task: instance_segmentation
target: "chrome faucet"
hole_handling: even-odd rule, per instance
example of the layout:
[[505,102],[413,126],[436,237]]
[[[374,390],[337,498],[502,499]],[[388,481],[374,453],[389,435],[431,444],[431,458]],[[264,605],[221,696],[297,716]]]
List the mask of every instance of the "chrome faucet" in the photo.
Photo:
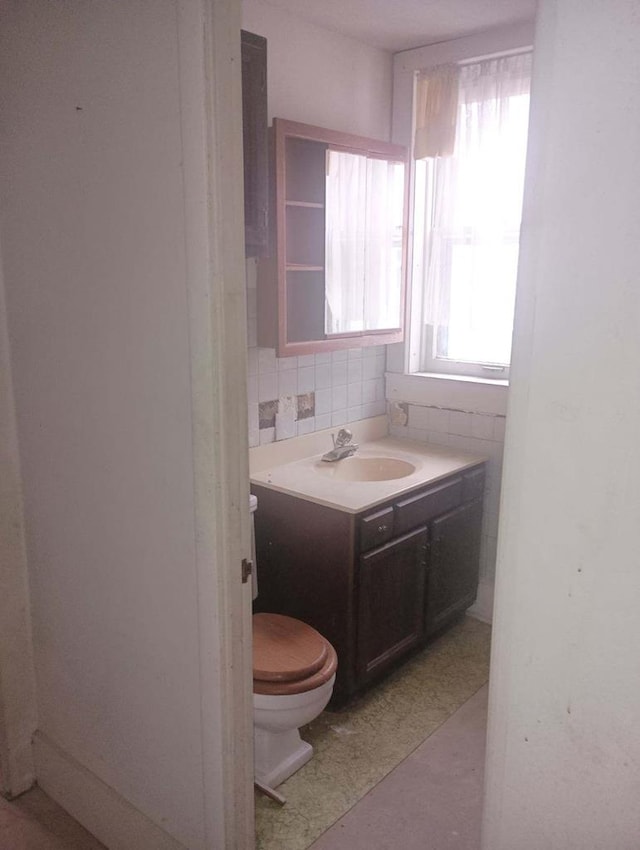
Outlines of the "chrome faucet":
[[321,460],[327,462],[334,462],[343,459],[352,455],[357,451],[358,445],[351,442],[353,435],[348,429],[341,429],[335,437],[332,433],[333,449],[322,456]]

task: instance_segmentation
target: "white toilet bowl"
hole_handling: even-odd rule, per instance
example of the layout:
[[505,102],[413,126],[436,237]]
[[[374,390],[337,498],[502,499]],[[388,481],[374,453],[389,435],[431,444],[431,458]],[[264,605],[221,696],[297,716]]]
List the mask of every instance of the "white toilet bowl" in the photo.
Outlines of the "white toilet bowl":
[[[337,656],[331,644],[312,627],[296,619],[278,614],[259,613],[253,616],[254,706],[254,770],[256,780],[269,787],[275,788],[307,762],[313,755],[312,747],[301,739],[298,729],[314,720],[325,708],[332,695],[337,665]],[[256,510],[257,501],[253,495],[250,502],[251,515]],[[252,522],[253,559],[256,564]],[[254,598],[258,590],[254,584]]]
[[299,736],[299,728],[315,719],[325,708],[331,696],[335,679],[335,672],[328,681],[317,688],[298,694],[276,695],[254,694],[254,745],[255,777],[269,787],[275,788],[307,762],[313,756],[313,748]]

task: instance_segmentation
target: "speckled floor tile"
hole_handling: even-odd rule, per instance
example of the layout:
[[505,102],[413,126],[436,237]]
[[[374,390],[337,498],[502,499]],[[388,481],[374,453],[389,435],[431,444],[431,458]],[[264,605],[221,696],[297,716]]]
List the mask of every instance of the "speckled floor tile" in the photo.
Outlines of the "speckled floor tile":
[[314,758],[279,788],[288,801],[283,808],[261,795],[256,796],[256,850],[304,850],[404,759],[488,681],[489,668],[490,626],[466,616],[461,622],[373,689],[339,712],[326,711],[315,721],[301,731],[302,737],[314,746]]

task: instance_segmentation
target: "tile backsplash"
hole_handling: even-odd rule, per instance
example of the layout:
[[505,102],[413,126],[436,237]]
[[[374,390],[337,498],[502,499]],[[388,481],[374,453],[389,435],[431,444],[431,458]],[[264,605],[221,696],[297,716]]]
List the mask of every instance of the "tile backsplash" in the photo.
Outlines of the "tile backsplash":
[[257,347],[256,311],[257,312],[255,260],[247,260],[248,379],[248,413],[249,445],[255,446],[386,413],[384,378],[386,363],[386,346],[376,346],[294,357],[277,358],[274,349]]

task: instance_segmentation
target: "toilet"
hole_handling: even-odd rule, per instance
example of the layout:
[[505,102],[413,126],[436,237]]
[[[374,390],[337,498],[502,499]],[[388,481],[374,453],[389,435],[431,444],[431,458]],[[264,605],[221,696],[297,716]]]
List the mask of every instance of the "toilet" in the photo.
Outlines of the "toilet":
[[[299,728],[315,719],[325,708],[332,695],[337,666],[337,656],[334,648],[319,632],[299,620],[284,615],[272,613],[259,613],[253,615],[253,677],[255,778],[264,785],[274,789],[307,762],[313,756],[313,748],[299,736]],[[257,506],[257,497],[251,496],[250,504],[252,527],[252,555],[255,563],[255,545],[253,535],[253,514]],[[257,587],[254,583],[254,599],[257,594]]]

